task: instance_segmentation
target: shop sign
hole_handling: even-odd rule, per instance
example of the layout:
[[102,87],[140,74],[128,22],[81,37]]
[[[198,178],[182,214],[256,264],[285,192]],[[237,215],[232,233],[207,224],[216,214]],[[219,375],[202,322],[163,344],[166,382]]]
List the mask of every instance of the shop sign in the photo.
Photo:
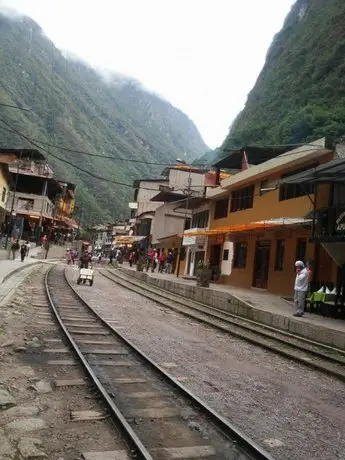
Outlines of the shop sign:
[[197,244],[196,243],[196,236],[184,236],[183,239],[183,246],[188,246]]

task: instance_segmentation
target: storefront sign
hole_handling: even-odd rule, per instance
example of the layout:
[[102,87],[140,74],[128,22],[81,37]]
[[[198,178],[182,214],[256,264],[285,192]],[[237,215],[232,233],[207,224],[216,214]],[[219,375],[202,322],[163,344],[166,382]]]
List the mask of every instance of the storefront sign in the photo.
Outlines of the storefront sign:
[[198,237],[194,236],[184,236],[183,239],[183,246],[188,246],[197,244],[196,243],[196,238]]

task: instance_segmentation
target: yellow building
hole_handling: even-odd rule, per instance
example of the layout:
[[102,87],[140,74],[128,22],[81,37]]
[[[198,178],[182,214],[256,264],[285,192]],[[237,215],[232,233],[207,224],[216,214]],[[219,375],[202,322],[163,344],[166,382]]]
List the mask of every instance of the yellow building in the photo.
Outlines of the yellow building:
[[[310,243],[312,220],[312,213],[315,199],[313,186],[309,184],[280,184],[281,179],[302,171],[314,168],[332,159],[334,155],[332,150],[325,148],[325,139],[282,154],[267,152],[263,149],[255,156],[255,165],[236,173],[220,182],[220,186],[209,190],[207,195],[211,202],[207,255],[212,268],[218,266],[221,270],[220,282],[246,288],[255,288],[264,289],[277,294],[289,294],[293,288],[294,274],[294,262],[298,259],[306,261],[315,259],[314,244]],[[221,162],[223,168],[226,163],[232,168],[241,168],[243,151],[231,154]],[[327,186],[318,195],[318,207],[328,206],[328,190]]]

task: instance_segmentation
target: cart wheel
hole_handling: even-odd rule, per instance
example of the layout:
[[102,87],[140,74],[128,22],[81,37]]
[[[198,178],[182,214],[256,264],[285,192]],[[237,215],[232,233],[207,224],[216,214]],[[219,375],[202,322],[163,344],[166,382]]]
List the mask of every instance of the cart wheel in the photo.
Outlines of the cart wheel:
[[79,277],[77,280],[77,281],[78,286],[81,282],[81,280]]
[[93,284],[93,280],[90,280],[90,288]]

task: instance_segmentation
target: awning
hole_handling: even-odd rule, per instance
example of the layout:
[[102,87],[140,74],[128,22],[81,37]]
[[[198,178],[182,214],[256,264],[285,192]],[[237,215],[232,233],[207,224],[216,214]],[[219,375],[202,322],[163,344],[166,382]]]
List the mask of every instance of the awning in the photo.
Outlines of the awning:
[[115,243],[116,245],[120,245],[133,244],[133,243],[141,241],[147,237],[143,236],[137,236],[131,235],[133,236],[126,235],[122,235],[120,236],[116,236],[115,239]]
[[261,221],[244,224],[240,224],[221,227],[213,228],[215,229],[197,231],[195,232],[190,232],[183,234],[178,235],[180,236],[207,236],[227,234],[252,231],[277,229],[282,227],[291,226],[311,225],[313,219],[295,218],[278,218],[265,221]]
[[280,181],[281,184],[295,184],[318,183],[323,183],[327,184],[333,182],[338,182],[345,183],[345,159],[340,159],[334,160],[322,165],[317,167],[285,178]]

